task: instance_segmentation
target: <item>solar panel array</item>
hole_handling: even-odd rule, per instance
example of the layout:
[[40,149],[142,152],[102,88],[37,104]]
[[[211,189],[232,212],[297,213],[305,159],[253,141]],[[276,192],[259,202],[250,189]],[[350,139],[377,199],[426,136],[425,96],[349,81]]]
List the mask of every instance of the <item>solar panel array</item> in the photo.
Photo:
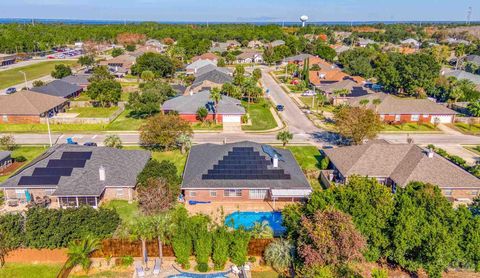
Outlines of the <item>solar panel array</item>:
[[62,176],[71,176],[73,168],[84,168],[87,160],[91,158],[93,152],[63,152],[61,158],[62,159],[50,159],[47,164],[47,167],[36,167],[33,172],[31,176],[24,176],[19,179],[18,185],[58,185],[59,181]]
[[272,164],[270,160],[268,160],[252,147],[233,147],[232,150],[214,165],[213,169],[209,169],[207,173],[202,175],[202,180],[282,180],[291,179],[290,174],[286,174],[283,169],[268,169]]

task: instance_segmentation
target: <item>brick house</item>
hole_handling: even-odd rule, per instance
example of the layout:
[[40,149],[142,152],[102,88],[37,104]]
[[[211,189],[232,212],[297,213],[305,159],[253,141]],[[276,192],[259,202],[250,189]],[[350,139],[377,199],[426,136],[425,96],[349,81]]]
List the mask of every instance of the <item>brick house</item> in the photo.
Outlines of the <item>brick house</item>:
[[263,145],[253,142],[245,141],[241,142],[220,145],[214,144],[203,144],[193,146],[190,151],[183,176],[182,191],[186,202],[195,201],[221,203],[227,206],[233,206],[241,202],[261,203],[268,202],[284,202],[301,201],[308,197],[312,190],[304,174],[290,151],[285,149],[274,148],[268,145]]
[[350,146],[324,150],[325,155],[330,159],[330,170],[322,171],[322,182],[329,183],[333,182],[343,184],[347,182],[349,177],[354,175],[365,176],[377,179],[381,183],[392,188],[393,193],[399,187],[403,187],[412,182],[417,181],[437,185],[442,191],[444,195],[454,201],[469,202],[480,193],[480,180],[463,169],[437,154],[413,144],[391,144],[383,140],[373,140],[362,145]]
[[4,195],[7,200],[12,199],[26,201],[29,194],[31,200],[47,196],[52,200],[52,204],[57,207],[77,207],[81,205],[89,205],[96,208],[104,200],[116,199],[133,200],[137,176],[143,169],[151,156],[149,152],[138,150],[123,150],[105,147],[91,147],[75,145],[63,144],[52,147],[16,174],[0,185],[4,191]]
[[32,91],[45,94],[52,96],[63,97],[61,98],[71,99],[79,96],[83,89],[82,87],[78,85],[72,84],[63,80],[55,80],[43,86],[32,88]]
[[64,98],[31,91],[25,91],[23,90],[10,95],[0,95],[0,124],[25,124],[40,123],[41,119],[49,115],[55,115],[56,113],[63,112],[68,105],[68,100]]
[[11,156],[11,152],[9,151],[0,151],[0,171],[2,171],[9,167],[13,162],[13,160]]

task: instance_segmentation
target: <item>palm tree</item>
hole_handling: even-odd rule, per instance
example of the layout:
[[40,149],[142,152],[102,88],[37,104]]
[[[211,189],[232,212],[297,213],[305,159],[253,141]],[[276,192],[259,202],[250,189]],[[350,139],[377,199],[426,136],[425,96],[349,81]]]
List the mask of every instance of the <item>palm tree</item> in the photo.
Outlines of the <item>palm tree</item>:
[[265,221],[255,223],[251,230],[252,237],[258,239],[266,239],[273,238],[274,234],[272,229],[269,225],[268,221],[265,220]]
[[219,101],[223,98],[222,97],[221,90],[218,88],[213,88],[211,91],[210,95],[210,99],[214,101],[214,119],[216,125],[217,123],[217,109]]
[[153,227],[155,236],[157,237],[159,251],[159,255],[160,261],[162,261],[163,255],[163,243],[169,239],[172,235],[172,233],[174,229],[175,224],[170,214],[168,213],[164,213],[152,216],[151,220],[151,224]]
[[120,149],[123,147],[122,144],[122,142],[119,136],[114,134],[112,135],[107,135],[104,141],[104,145],[108,147],[110,147]]
[[348,89],[344,88],[342,89],[337,89],[333,91],[334,96],[339,97],[345,96],[348,95],[349,91]]
[[145,216],[143,217],[137,218],[137,221],[131,224],[130,229],[130,234],[133,239],[141,240],[142,246],[142,252],[143,262],[146,263],[146,244],[147,240],[152,240],[155,236],[155,232],[154,227],[151,222],[150,218]]
[[282,141],[282,142],[284,149],[286,145],[292,138],[293,140],[293,134],[291,133],[287,130],[286,130],[278,133],[276,139]]
[[66,263],[66,268],[72,268],[77,265],[81,265],[84,271],[88,271],[91,264],[91,261],[89,257],[94,251],[100,248],[100,241],[92,236],[86,236],[85,238],[79,241],[75,241],[70,243],[68,247],[68,259]]
[[322,107],[322,109],[324,105],[327,100],[327,99],[324,93],[322,92],[318,92],[316,95],[317,99],[317,103],[316,108],[318,114],[318,107]]
[[375,108],[375,112],[377,112],[378,105],[380,105],[382,101],[380,100],[382,99],[377,98],[373,100],[372,103],[373,104]]
[[186,149],[190,149],[192,144],[192,140],[190,136],[186,134],[180,134],[178,138],[177,139],[177,144],[178,142],[181,146],[181,153],[183,154],[185,153]]
[[363,99],[361,100],[360,100],[359,104],[363,106],[366,106],[370,101],[367,99]]
[[282,239],[278,239],[269,244],[265,250],[264,257],[266,262],[274,268],[278,272],[285,273],[291,265],[293,261],[293,257],[292,255],[294,246],[288,240]]

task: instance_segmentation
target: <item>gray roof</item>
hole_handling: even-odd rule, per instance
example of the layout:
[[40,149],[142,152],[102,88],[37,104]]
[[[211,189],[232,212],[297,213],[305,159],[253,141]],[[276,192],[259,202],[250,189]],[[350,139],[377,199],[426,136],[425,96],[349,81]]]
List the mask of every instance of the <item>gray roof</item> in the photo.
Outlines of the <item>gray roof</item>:
[[[181,114],[196,114],[198,108],[203,107],[207,108],[209,114],[213,114],[214,110],[214,106],[212,101],[210,98],[210,91],[205,90],[192,95],[185,95],[176,97],[166,101],[161,108],[165,111],[175,111]],[[245,108],[241,105],[241,101],[227,96],[223,95],[221,100],[219,101],[217,109],[218,109],[218,114],[237,115],[241,115],[245,114]]]
[[197,145],[193,146],[190,151],[183,176],[182,188],[251,188],[274,189],[311,189],[311,188],[304,174],[290,151],[286,149],[274,148],[281,156],[278,162],[278,169],[283,170],[285,173],[290,175],[290,179],[284,179],[276,180],[270,179],[264,180],[244,179],[240,180],[220,179],[202,179],[202,175],[207,173],[215,165],[227,155],[229,151],[232,151],[234,147],[251,147],[268,161],[268,169],[275,169],[272,165],[270,157],[263,151],[262,145],[254,142],[245,141],[243,142],[217,145],[212,143]]
[[276,40],[271,42],[270,41],[270,46],[273,47],[282,46],[280,45],[285,45],[285,41],[281,40]]
[[444,76],[449,77],[453,76],[454,77],[458,79],[458,80],[465,79],[472,81],[473,83],[477,85],[477,90],[480,90],[480,75],[474,74],[461,70],[456,70],[444,69],[442,73]]
[[194,87],[195,87],[205,81],[209,81],[218,84],[222,84],[229,83],[233,81],[233,77],[228,73],[225,73],[225,70],[219,68],[215,68],[201,75],[196,77],[192,85]]
[[10,157],[11,156],[11,152],[9,151],[0,151],[0,161],[4,160],[5,159]]
[[70,83],[62,80],[55,80],[43,86],[31,88],[33,89],[31,90],[40,93],[47,94],[53,96],[61,97],[65,98],[69,97],[73,94],[82,90],[82,87]]
[[82,86],[80,85],[86,85],[90,84],[89,79],[91,78],[91,74],[81,74],[77,75],[71,75],[60,79],[71,84]]
[[198,69],[197,70],[194,74],[195,77],[198,77],[211,71],[216,70],[217,70],[224,73],[228,75],[232,75],[232,73],[229,69],[221,67],[218,67],[213,64],[209,64],[207,65],[202,67]]
[[[0,187],[15,188],[55,188],[54,196],[100,196],[106,187],[134,187],[136,184],[136,177],[142,170],[152,155],[147,151],[139,150],[126,150],[104,147],[90,147],[77,145],[61,144],[51,148],[16,174],[0,185]],[[63,152],[92,152],[91,158],[87,160],[84,168],[73,168],[71,176],[62,176],[59,181],[58,185],[18,185],[21,177],[26,176],[31,176],[35,168],[42,168],[47,166],[48,162],[52,159],[61,159]],[[105,169],[106,177],[106,181],[100,181],[99,176],[99,169],[102,165]]]
[[295,62],[302,61],[302,62],[306,59],[313,57],[316,57],[310,54],[297,54],[299,55],[292,56],[285,58],[285,61],[288,62]]
[[186,66],[186,69],[189,70],[197,70],[203,67],[211,64],[212,65],[216,65],[216,62],[215,62],[211,60],[206,60],[200,59]]
[[480,180],[466,171],[437,154],[433,154],[432,158],[427,157],[427,151],[414,144],[390,144],[383,140],[374,140],[362,145],[344,147],[324,150],[325,154],[329,157],[330,161],[341,174],[346,177],[356,175],[374,177],[388,177],[398,185],[403,186],[413,181],[418,181],[437,185],[442,188],[480,188]]
[[466,61],[474,64],[478,66],[480,66],[480,56],[478,55],[469,55],[465,57],[465,59]]
[[364,96],[375,92],[350,79],[345,79],[341,81],[328,84],[323,84],[317,87],[321,90],[330,93],[332,93],[340,89],[346,89],[350,92],[345,96],[347,97],[357,97]]
[[[402,98],[383,93],[374,93],[355,98],[349,100],[349,104],[353,106],[360,106],[361,100],[366,99],[371,100],[367,105],[368,108],[375,109],[377,113],[382,115],[391,114],[420,115],[424,114],[433,115],[454,115],[458,113],[444,106],[427,99]],[[380,99],[381,103],[375,107],[373,103],[373,99]]]

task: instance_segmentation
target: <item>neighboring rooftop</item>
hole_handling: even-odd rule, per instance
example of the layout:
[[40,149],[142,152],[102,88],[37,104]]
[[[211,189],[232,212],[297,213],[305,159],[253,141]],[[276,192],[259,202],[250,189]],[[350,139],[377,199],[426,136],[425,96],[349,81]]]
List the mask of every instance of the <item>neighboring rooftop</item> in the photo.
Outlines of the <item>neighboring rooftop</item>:
[[308,59],[316,56],[314,56],[310,54],[300,54],[296,55],[285,58],[285,62],[302,62],[306,59]]
[[208,52],[210,53],[205,53],[201,55],[193,57],[192,60],[194,62],[198,60],[206,60],[217,61],[219,58],[216,54],[212,53]]
[[384,140],[374,140],[362,145],[352,146],[323,150],[338,171],[345,177],[356,175],[372,177],[388,177],[400,186],[404,186],[413,181],[417,181],[434,184],[442,188],[480,188],[480,180],[466,171],[447,160],[434,152],[433,157],[428,157],[427,151],[416,145],[412,144],[390,144]]
[[213,64],[209,64],[207,65],[202,67],[198,69],[197,70],[194,74],[195,77],[197,77],[207,73],[214,70],[217,70],[226,74],[231,75],[232,75],[232,73],[229,69],[221,67],[218,67]]
[[[270,189],[297,189],[312,190],[304,174],[290,151],[285,149],[276,148],[248,141],[242,142],[218,145],[216,144],[205,144],[195,145],[191,148],[184,173],[183,178],[182,188],[247,188]],[[278,168],[274,168],[271,155],[268,150],[277,154],[278,159]]]
[[228,83],[233,81],[233,77],[232,77],[230,72],[226,73],[225,69],[217,68],[214,69],[209,71],[205,73],[196,77],[191,87],[195,87],[205,81],[209,81],[218,84],[223,84]]
[[0,151],[0,161],[4,160],[5,159],[10,157],[11,156],[11,152],[9,151]]
[[60,79],[71,84],[82,86],[80,85],[86,85],[90,84],[89,80],[91,77],[91,75],[89,74],[79,74],[75,75],[70,75]]
[[367,88],[351,79],[346,79],[330,84],[325,84],[320,86],[319,89],[325,92],[329,93],[333,93],[337,90],[346,89],[349,93],[344,97],[359,97],[374,93],[374,91],[373,91],[368,88]]
[[32,92],[33,91],[45,94],[52,96],[62,97],[63,98],[67,98],[82,90],[82,87],[78,86],[79,85],[72,84],[63,80],[55,80],[43,86],[32,88]]
[[[162,106],[163,111],[175,111],[181,114],[196,114],[198,108],[203,107],[207,108],[209,114],[213,114],[215,109],[214,108],[214,104],[210,97],[210,91],[202,91],[196,94],[179,96],[166,101]],[[231,115],[236,114],[241,115],[245,114],[245,108],[241,105],[241,101],[227,96],[222,96],[222,98],[219,102],[217,107],[218,111],[218,114],[227,114]]]
[[0,95],[0,114],[11,115],[40,115],[52,109],[65,103],[67,100],[63,98],[55,96],[51,96],[43,93],[23,90],[10,95]]
[[[100,196],[106,187],[112,186],[119,187],[135,187],[137,175],[141,172],[151,156],[149,152],[140,150],[123,150],[114,148],[102,147],[90,147],[75,145],[64,144],[54,146],[2,184],[0,186],[4,188],[55,188],[53,196]],[[99,175],[99,170],[102,166],[105,170],[105,181],[101,181]]]
[[217,64],[217,63],[211,60],[196,60],[196,61],[186,66],[186,69],[189,70],[197,70],[203,67],[208,65],[212,65],[216,66]]

